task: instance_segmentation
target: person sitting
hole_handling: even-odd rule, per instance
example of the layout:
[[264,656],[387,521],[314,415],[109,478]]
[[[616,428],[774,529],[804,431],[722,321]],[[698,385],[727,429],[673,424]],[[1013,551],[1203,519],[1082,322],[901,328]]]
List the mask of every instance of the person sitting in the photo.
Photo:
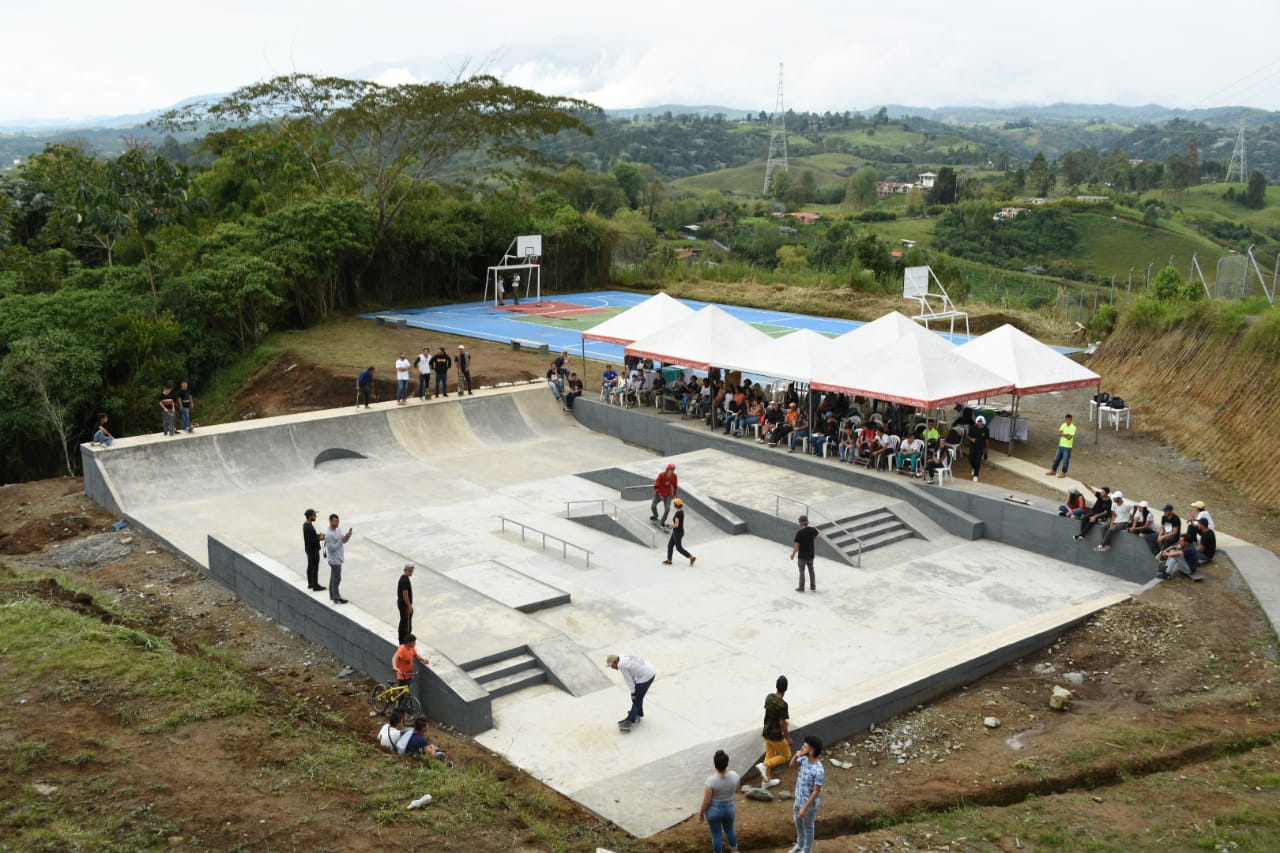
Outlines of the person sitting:
[[651,381],[648,386],[647,391],[650,400],[656,408],[661,408],[661,399],[664,394],[668,394],[665,378],[661,371],[654,371],[652,377]]
[[1127,531],[1132,534],[1145,537],[1154,530],[1155,519],[1148,502],[1144,500],[1136,505],[1130,525]]
[[558,401],[562,400],[564,395],[564,383],[553,361],[550,368],[546,374],[546,379],[549,387],[553,394],[554,398]]
[[644,384],[642,374],[637,369],[630,374],[630,376],[624,388],[623,401],[624,408],[635,408],[639,405]]
[[838,423],[835,418],[834,414],[828,414],[820,427],[811,434],[810,438],[813,455],[823,456],[826,442],[838,440]]
[[779,402],[773,401],[766,408],[758,442],[764,443],[773,441],[773,433],[786,419]]
[[794,452],[799,441],[806,439],[809,435],[809,424],[808,419],[803,411],[797,409],[792,411],[797,415],[794,419],[788,414],[788,420],[791,425],[791,429],[787,435],[787,439],[789,452]]
[[614,394],[619,385],[619,375],[612,364],[607,364],[605,369],[602,373],[601,400],[610,403],[614,402]]
[[839,457],[840,461],[848,463],[853,463],[856,451],[856,440],[854,420],[851,418],[846,420],[840,431]]
[[877,448],[872,451],[869,466],[875,470],[887,470],[891,467],[901,441],[900,437],[886,433],[881,433]]
[[427,721],[425,717],[418,717],[413,722],[412,733],[407,742],[404,754],[408,756],[415,756],[434,757],[438,760],[444,761],[446,756],[445,752],[429,741],[426,732]]
[[1201,564],[1211,561],[1216,553],[1216,532],[1209,524],[1208,519],[1201,517],[1195,521],[1198,531],[1195,546]]
[[1181,531],[1181,520],[1174,511],[1173,505],[1166,503],[1162,509],[1162,516],[1156,523],[1152,533],[1148,534],[1147,541],[1152,553],[1157,554],[1164,549],[1176,543]]
[[97,417],[97,427],[92,439],[92,443],[108,447],[113,443],[114,437],[107,428],[108,415],[104,413],[99,413]]
[[390,714],[388,721],[380,730],[378,734],[378,741],[381,746],[389,751],[399,755],[403,755],[413,733],[413,729],[405,727],[404,720],[405,713],[399,709],[393,709]]
[[735,423],[735,434],[741,436],[746,434],[753,424],[763,424],[764,408],[760,400],[753,397],[747,402],[745,413],[740,414]]
[[575,372],[571,372],[566,392],[564,396],[565,402],[565,411],[572,411],[576,399],[581,396],[584,390],[584,384]]
[[879,432],[876,426],[872,423],[867,423],[862,428],[858,438],[855,460],[858,464],[868,464],[874,451],[880,447],[878,438]]
[[1086,512],[1089,505],[1080,490],[1076,487],[1072,486],[1069,490],[1065,505],[1061,503],[1057,511],[1060,516],[1076,519],[1082,518]]
[[1179,538],[1178,543],[1163,550],[1159,555],[1165,562],[1162,568],[1156,572],[1156,577],[1165,580],[1170,579],[1175,572],[1182,572],[1186,574],[1194,581],[1202,581],[1204,576],[1199,572],[1200,559],[1199,554],[1195,546],[1184,533]]
[[945,440],[939,440],[936,448],[925,464],[926,484],[933,484],[938,481],[937,471],[949,469],[951,465],[951,454]]
[[780,423],[770,434],[768,446],[776,446],[794,430],[801,415],[798,408],[798,403],[789,403],[784,422]]
[[1093,524],[1101,522],[1109,523],[1112,513],[1112,501],[1110,489],[1105,486],[1095,490],[1086,483],[1080,481],[1083,487],[1094,494],[1095,498],[1094,504],[1090,509],[1081,519],[1079,532],[1073,537],[1077,540],[1083,541],[1088,531]]
[[1103,532],[1102,542],[1093,550],[1103,552],[1110,550],[1110,541],[1115,532],[1127,529],[1131,526],[1134,513],[1136,507],[1125,499],[1122,492],[1116,491],[1112,496],[1113,503],[1110,522]]
[[933,419],[928,419],[924,430],[921,437],[925,443],[926,450],[933,450],[942,439]]
[[923,439],[914,435],[909,435],[900,443],[896,459],[896,466],[900,473],[906,473],[909,465],[911,473],[919,476],[921,461],[925,448]]

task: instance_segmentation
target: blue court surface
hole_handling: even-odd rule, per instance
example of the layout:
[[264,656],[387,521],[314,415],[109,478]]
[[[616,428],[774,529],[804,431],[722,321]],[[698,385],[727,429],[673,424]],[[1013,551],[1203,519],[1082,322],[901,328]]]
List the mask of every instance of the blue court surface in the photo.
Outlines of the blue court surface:
[[[516,340],[546,343],[554,354],[566,348],[576,355],[582,355],[584,342],[582,332],[647,299],[651,295],[616,291],[544,295],[543,310],[538,313],[519,313],[481,302],[361,314],[362,318],[373,319],[384,316],[388,321],[404,319],[408,326],[456,336],[501,342]],[[715,303],[721,309],[775,337],[799,329],[806,328],[834,337],[860,326],[861,322],[811,316]],[[619,363],[624,359],[622,345],[592,340],[585,340],[586,358]],[[696,310],[713,303],[682,299],[683,303]],[[527,300],[520,304],[521,309],[533,310],[533,303]],[[957,334],[956,344],[967,340]]]
[[[618,291],[596,291],[564,294],[544,295],[541,305],[526,299],[517,308],[509,303],[505,308],[484,302],[478,302],[361,314],[367,319],[405,320],[408,326],[450,335],[505,343],[514,340],[547,344],[553,354],[565,349],[576,355],[585,354],[585,358],[621,364],[624,354],[622,345],[583,339],[582,332],[647,299],[651,295]],[[714,303],[729,314],[775,337],[800,329],[809,329],[835,338],[860,326],[862,322]],[[713,303],[682,299],[683,303],[696,310]],[[953,339],[958,346],[970,339],[958,332]],[[1073,352],[1071,348],[1056,348],[1064,352]]]

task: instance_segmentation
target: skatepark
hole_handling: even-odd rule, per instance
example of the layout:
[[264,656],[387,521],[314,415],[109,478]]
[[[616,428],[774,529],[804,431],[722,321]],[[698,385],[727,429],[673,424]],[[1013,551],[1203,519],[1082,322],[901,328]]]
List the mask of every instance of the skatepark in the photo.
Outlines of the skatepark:
[[[790,677],[793,731],[835,739],[937,696],[1046,644],[1068,626],[1136,592],[1148,577],[1106,573],[1054,534],[1057,518],[971,489],[926,489],[909,480],[766,450],[686,421],[581,400],[571,416],[538,384],[407,405],[326,411],[209,427],[187,437],[127,437],[108,450],[85,446],[86,491],[212,574],[262,613],[332,649],[346,662],[374,678],[386,679],[395,642],[394,586],[405,562],[415,563],[415,633],[432,666],[418,688],[431,717],[465,732],[540,780],[638,836],[647,836],[688,817],[708,755],[723,747],[741,772],[760,757],[760,703],[778,673]],[[308,506],[353,528],[343,580],[344,606],[307,591],[299,525]],[[649,483],[667,462],[676,463],[688,517],[685,543],[698,562],[663,565],[666,535],[649,523]],[[619,677],[604,665],[607,653],[640,655],[658,668],[644,724],[624,735],[614,725],[630,704]],[[797,594],[789,544],[802,511],[825,533],[818,555],[818,592]],[[863,547],[832,547],[840,529],[855,532]]]

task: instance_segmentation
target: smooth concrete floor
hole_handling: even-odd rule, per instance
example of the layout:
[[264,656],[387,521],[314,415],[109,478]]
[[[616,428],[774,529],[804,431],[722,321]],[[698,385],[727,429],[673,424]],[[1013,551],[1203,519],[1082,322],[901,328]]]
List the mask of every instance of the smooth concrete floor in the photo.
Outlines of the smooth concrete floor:
[[[213,446],[184,453],[186,438],[129,440],[159,456],[133,468],[107,466],[126,510],[197,562],[206,561],[205,535],[232,535],[296,570],[304,586],[300,532],[304,507],[338,513],[356,532],[348,546],[342,594],[395,635],[395,583],[405,559],[415,561],[416,630],[429,655],[444,655],[459,664],[542,638],[565,635],[614,685],[578,698],[546,684],[494,700],[494,728],[475,738],[526,771],[637,836],[650,835],[695,813],[714,750],[727,749],[735,770],[746,771],[761,753],[762,702],[779,673],[789,676],[793,727],[833,714],[909,680],[1113,603],[1138,590],[1133,584],[1000,544],[962,541],[926,524],[926,536],[866,553],[861,568],[819,559],[817,593],[798,594],[789,543],[723,533],[690,511],[685,546],[699,558],[694,568],[676,554],[673,566],[661,565],[665,549],[640,546],[565,518],[567,501],[599,501],[640,529],[647,525],[648,502],[620,502],[619,493],[575,474],[615,466],[652,479],[669,459],[582,428],[537,386],[373,411],[319,413],[226,427],[197,434]],[[707,495],[773,513],[780,495],[802,500],[836,517],[885,505],[885,498],[786,470],[780,467],[703,450],[673,458],[683,484]],[[640,655],[658,668],[642,725],[625,735],[615,726],[630,704],[619,676],[604,666],[607,653]],[[365,456],[303,465],[315,448],[269,434],[306,421],[336,446],[352,446]],[[502,516],[591,550],[590,567],[580,554],[501,527]],[[198,488],[156,490],[147,465],[183,473]],[[509,605],[559,591],[570,593],[572,603],[524,614]]]

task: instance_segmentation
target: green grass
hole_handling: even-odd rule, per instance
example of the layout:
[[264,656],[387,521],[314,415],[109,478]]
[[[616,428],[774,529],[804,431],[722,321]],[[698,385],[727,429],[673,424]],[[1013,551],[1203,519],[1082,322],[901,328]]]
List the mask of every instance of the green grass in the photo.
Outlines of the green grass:
[[1217,261],[1228,253],[1207,239],[1188,233],[1174,233],[1169,230],[1151,228],[1107,215],[1082,213],[1071,216],[1071,221],[1079,233],[1078,248],[1064,259],[1089,268],[1102,279],[1116,276],[1118,283],[1127,281],[1131,266],[1135,282],[1144,282],[1148,264],[1154,264],[1153,274],[1168,264],[1169,258],[1173,255],[1175,266],[1186,278],[1189,274],[1192,255],[1198,251],[1200,266],[1211,286]]

